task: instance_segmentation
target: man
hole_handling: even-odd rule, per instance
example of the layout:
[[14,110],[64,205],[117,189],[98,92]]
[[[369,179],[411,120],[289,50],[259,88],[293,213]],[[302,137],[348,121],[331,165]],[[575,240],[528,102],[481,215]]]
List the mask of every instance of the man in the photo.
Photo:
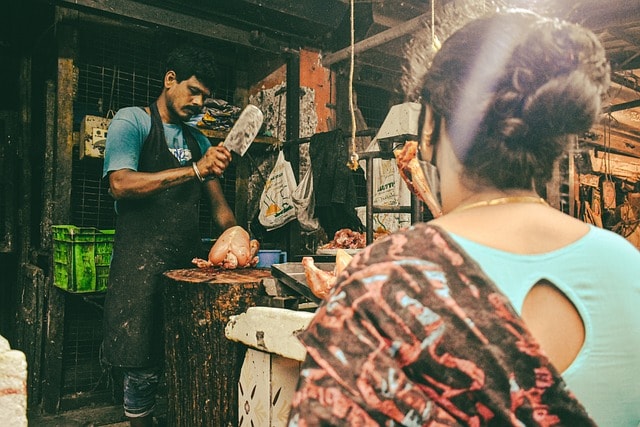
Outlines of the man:
[[121,368],[124,374],[124,410],[132,426],[152,426],[158,380],[163,361],[162,303],[160,279],[163,272],[171,269],[188,267],[192,258],[201,248],[199,227],[198,206],[202,192],[208,195],[214,220],[221,231],[236,224],[235,218],[224,197],[218,178],[225,170],[231,159],[231,153],[221,145],[212,147],[207,138],[196,129],[184,123],[200,112],[205,98],[211,95],[212,81],[214,75],[213,58],[205,51],[186,46],[169,54],[161,94],[150,107],[124,107],[114,117],[108,131],[103,175],[109,179],[110,192],[116,200],[117,226],[104,312],[103,360],[111,366]]

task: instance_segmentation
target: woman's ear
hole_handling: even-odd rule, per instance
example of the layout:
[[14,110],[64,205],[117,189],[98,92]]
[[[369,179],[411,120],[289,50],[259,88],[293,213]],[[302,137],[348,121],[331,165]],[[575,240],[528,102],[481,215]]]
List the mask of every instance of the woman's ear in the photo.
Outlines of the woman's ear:
[[432,162],[435,141],[432,141],[432,139],[435,127],[435,120],[432,108],[427,103],[423,103],[421,116],[422,122],[420,127],[419,144],[419,151],[420,159],[430,163]]

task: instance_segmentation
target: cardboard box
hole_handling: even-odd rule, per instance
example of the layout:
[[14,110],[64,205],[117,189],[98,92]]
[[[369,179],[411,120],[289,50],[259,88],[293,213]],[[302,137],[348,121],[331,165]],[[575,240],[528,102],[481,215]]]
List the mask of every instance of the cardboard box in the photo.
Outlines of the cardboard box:
[[85,156],[95,158],[104,158],[104,153],[106,142],[107,132],[111,119],[98,116],[86,115],[81,123],[80,132],[80,140],[79,155],[80,159],[84,158]]

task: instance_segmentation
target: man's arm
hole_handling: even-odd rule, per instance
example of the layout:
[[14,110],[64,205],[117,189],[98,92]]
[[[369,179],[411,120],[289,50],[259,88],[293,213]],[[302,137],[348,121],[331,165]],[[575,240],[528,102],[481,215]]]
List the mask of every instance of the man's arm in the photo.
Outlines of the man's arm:
[[224,196],[219,180],[218,179],[205,182],[205,187],[210,203],[213,220],[217,227],[221,230],[225,230],[230,227],[237,225],[237,223],[233,212],[229,206]]
[[[149,196],[169,188],[186,182],[193,179],[199,179],[192,165],[183,167],[175,168],[153,173],[136,171],[129,169],[119,169],[109,173],[110,190],[114,199],[131,198],[141,198]],[[205,154],[196,164],[198,171],[203,178],[213,175],[218,176],[222,174],[231,160],[231,153],[221,145],[210,147]]]
[[149,196],[171,187],[175,186],[196,178],[195,172],[191,166],[171,169],[152,173],[146,172],[140,172],[129,169],[120,169],[109,173],[109,181],[111,194],[115,199],[132,198],[141,198]]

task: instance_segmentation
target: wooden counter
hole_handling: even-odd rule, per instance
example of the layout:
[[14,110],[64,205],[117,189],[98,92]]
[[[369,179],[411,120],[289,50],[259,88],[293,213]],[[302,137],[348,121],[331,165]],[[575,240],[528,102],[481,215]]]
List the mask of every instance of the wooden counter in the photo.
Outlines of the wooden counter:
[[262,291],[261,280],[271,276],[269,269],[248,268],[236,270],[197,269],[172,270],[164,273],[165,366],[168,399],[167,418],[171,426],[238,426],[238,382],[246,348],[243,344],[228,340],[225,336],[225,328],[231,316],[240,314],[255,305]]

